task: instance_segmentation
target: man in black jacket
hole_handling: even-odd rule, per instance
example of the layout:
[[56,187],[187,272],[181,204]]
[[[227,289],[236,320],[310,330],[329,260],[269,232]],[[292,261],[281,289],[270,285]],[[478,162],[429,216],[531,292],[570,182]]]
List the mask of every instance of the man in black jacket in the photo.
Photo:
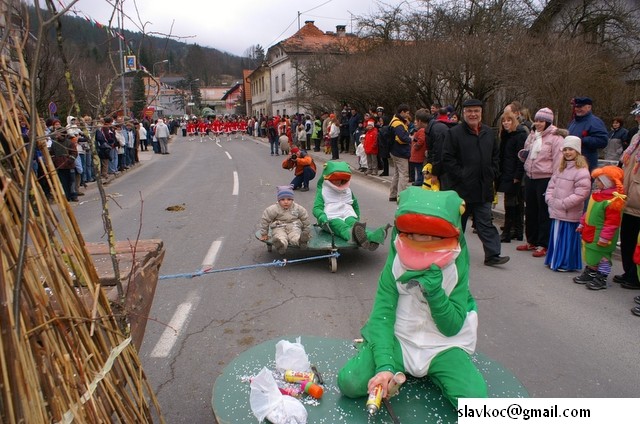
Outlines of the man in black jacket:
[[466,209],[462,217],[462,227],[464,232],[468,216],[472,215],[479,238],[483,244],[485,256],[484,264],[490,266],[500,265],[509,261],[509,256],[500,256],[501,246],[499,234],[492,222],[492,203],[494,195],[494,185],[499,169],[499,145],[494,132],[489,126],[482,124],[482,101],[471,98],[463,103],[463,122],[451,128],[448,132],[443,148],[443,170],[447,177],[442,183],[442,190],[454,190],[466,202]]

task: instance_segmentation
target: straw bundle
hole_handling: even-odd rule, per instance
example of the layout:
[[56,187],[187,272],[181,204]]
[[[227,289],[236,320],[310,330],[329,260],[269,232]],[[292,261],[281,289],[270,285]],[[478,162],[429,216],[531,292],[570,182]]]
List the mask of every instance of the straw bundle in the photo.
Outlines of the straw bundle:
[[[143,423],[163,420],[156,398],[149,385],[130,337],[122,331],[100,286],[98,277],[72,211],[67,201],[44,143],[44,129],[32,105],[28,72],[22,57],[22,49],[11,50],[11,63],[5,49],[0,54],[0,135],[3,139],[0,145],[0,394],[0,423],[37,423],[106,422]],[[42,149],[43,157],[35,162],[44,172],[42,177],[50,186],[54,201],[49,203],[35,174],[31,170],[35,144]],[[31,142],[25,143],[18,124],[22,120],[29,123]],[[80,293],[91,293],[88,302]],[[13,40],[18,47],[22,40]]]

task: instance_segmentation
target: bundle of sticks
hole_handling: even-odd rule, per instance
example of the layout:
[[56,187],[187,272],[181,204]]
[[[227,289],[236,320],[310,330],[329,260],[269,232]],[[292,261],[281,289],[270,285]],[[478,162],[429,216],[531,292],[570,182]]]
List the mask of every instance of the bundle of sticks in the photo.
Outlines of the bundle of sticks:
[[[164,422],[159,406],[122,319],[126,311],[114,311],[100,286],[98,277],[71,208],[66,198],[47,150],[43,124],[35,111],[30,91],[31,81],[22,53],[24,48],[25,34],[14,37],[8,45],[12,35],[3,38],[0,51],[0,214],[0,422],[17,423],[121,422],[126,423]],[[29,127],[27,138],[22,128],[25,124]],[[43,188],[47,186],[50,198],[45,195]]]

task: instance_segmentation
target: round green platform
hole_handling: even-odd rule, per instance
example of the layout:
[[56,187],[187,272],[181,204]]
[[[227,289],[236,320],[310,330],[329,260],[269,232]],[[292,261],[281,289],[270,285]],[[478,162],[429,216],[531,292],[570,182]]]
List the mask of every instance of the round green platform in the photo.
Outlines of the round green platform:
[[[337,372],[356,351],[351,340],[331,339],[308,336],[303,336],[301,341],[312,365],[316,366],[324,380],[324,396],[319,401],[305,395],[301,400],[308,412],[308,423],[322,423],[333,424],[340,423],[357,424],[392,423],[391,419],[384,407],[373,417],[369,417],[365,408],[366,398],[358,399],[350,399],[342,396],[337,387]],[[262,368],[275,369],[275,344],[282,339],[273,339],[258,345],[242,353],[226,367],[216,380],[213,388],[212,401],[213,412],[219,424],[256,423],[257,419],[252,413],[249,402],[250,386],[248,378],[258,374]],[[400,422],[404,424],[419,423],[457,423],[457,416],[454,409],[442,396],[440,390],[427,379],[409,379],[401,388],[399,394],[390,400],[393,409]],[[490,397],[516,398],[529,396],[528,392],[512,374],[498,363],[481,354],[474,354],[473,359],[486,380]],[[289,341],[294,342],[296,337],[285,337]]]

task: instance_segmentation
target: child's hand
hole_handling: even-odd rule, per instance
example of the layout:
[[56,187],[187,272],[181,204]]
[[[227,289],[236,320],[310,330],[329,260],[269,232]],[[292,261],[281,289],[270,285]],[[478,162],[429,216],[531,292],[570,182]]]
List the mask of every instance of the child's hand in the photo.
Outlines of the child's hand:
[[583,229],[583,227],[584,226],[580,225],[576,228],[576,232],[578,233],[582,233]]
[[264,241],[268,240],[269,236],[268,238],[268,234],[265,234],[260,236],[260,240]]
[[601,247],[606,247],[610,245],[612,243],[610,242],[612,241],[601,238],[599,238],[597,245]]

